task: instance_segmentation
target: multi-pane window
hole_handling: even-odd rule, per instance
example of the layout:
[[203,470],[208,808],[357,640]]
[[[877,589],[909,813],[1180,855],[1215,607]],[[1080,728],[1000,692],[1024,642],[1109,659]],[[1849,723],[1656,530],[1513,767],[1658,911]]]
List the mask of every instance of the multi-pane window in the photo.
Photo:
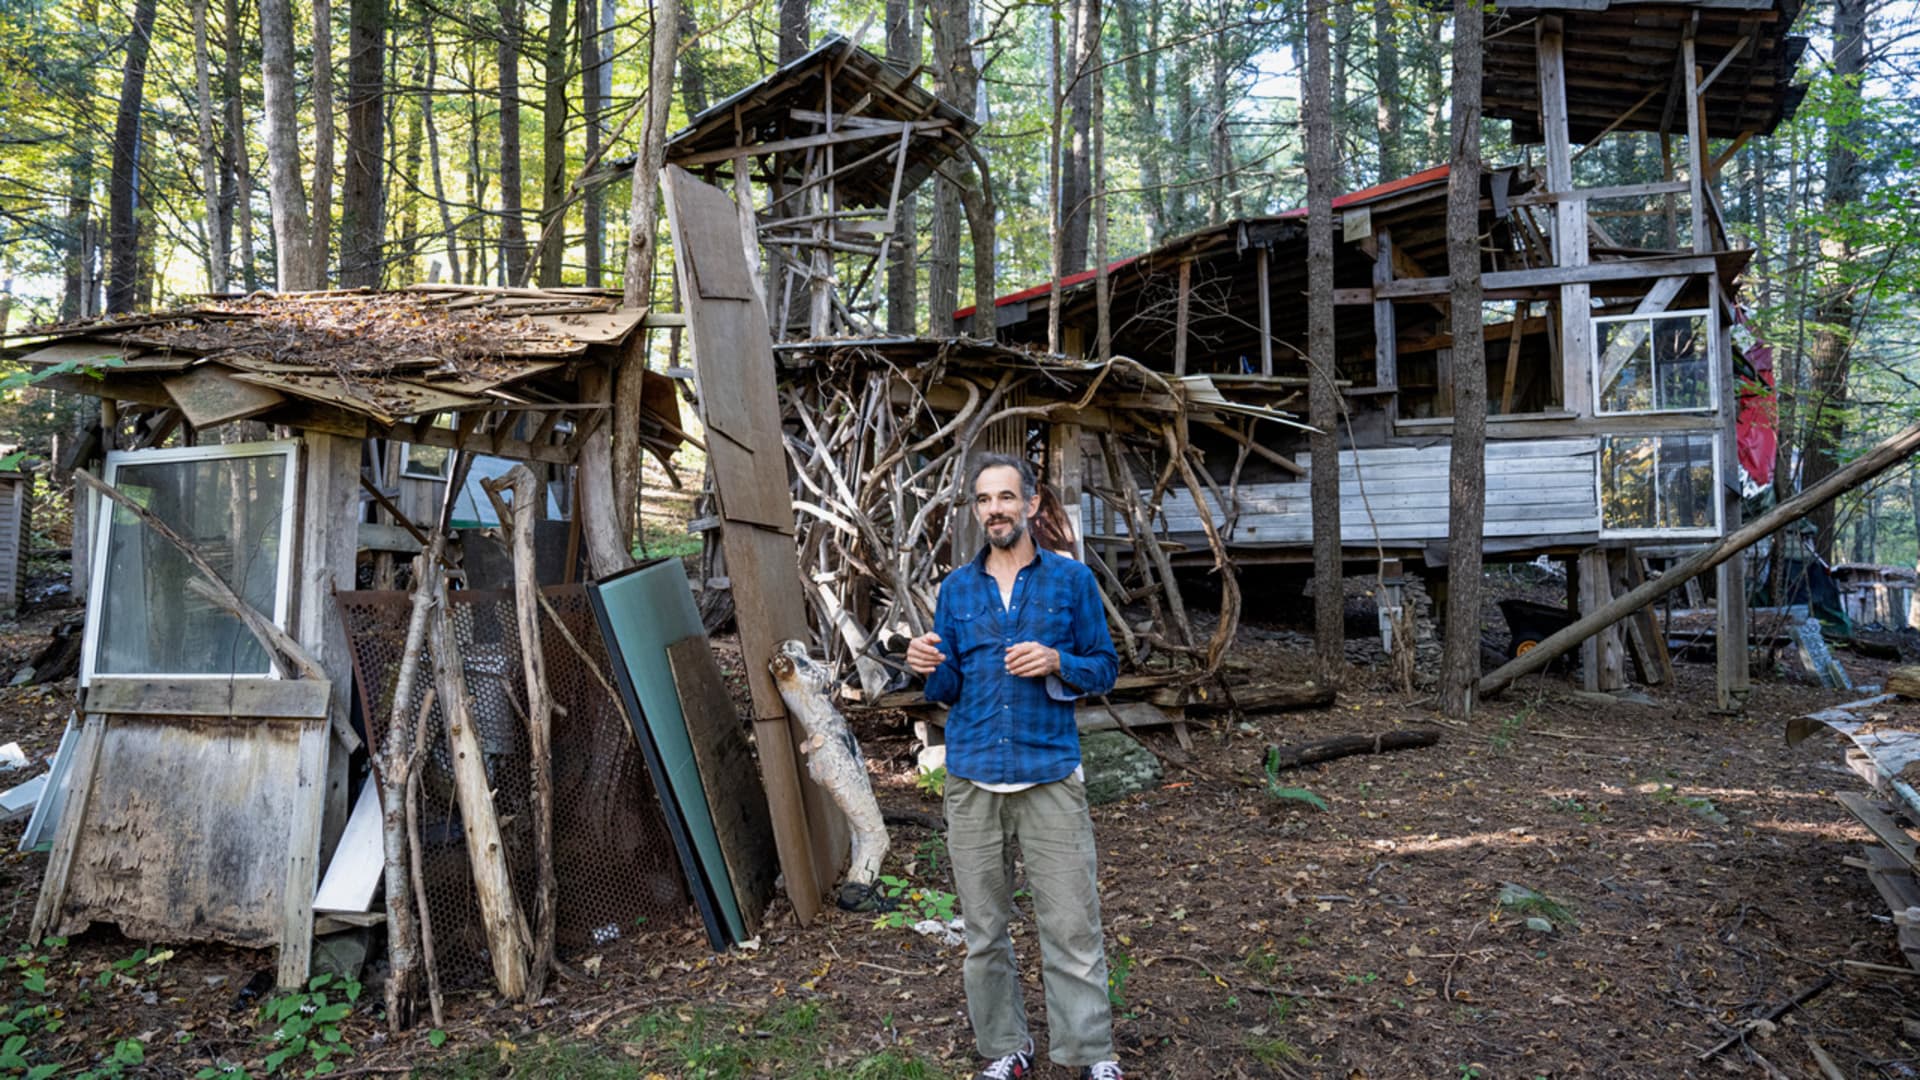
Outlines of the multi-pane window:
[[1717,535],[1719,498],[1715,481],[1717,438],[1710,432],[1603,436],[1601,440],[1599,489],[1602,533],[1655,532],[1667,535]]
[[[289,441],[115,453],[107,455],[105,480],[182,536],[249,605],[282,626],[286,625],[293,535],[296,443]],[[128,509],[103,499],[97,503],[94,566],[82,675],[261,676],[272,674],[272,663],[253,635],[232,615],[208,597],[199,574],[180,551]]]
[[1658,314],[1595,318],[1593,323],[1595,396],[1599,415],[1659,412],[1712,412],[1719,404],[1707,312],[1670,312]]

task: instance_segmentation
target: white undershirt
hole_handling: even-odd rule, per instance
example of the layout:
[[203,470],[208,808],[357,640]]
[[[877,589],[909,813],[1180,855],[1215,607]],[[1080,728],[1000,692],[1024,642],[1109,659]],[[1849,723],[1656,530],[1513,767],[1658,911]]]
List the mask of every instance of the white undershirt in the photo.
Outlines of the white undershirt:
[[[1038,783],[989,783],[973,781],[975,787],[991,793],[1010,794],[1038,786]],[[998,581],[1004,611],[1010,610],[1014,586],[1014,582]],[[1082,767],[1077,765],[1071,777],[1084,783],[1084,772]]]

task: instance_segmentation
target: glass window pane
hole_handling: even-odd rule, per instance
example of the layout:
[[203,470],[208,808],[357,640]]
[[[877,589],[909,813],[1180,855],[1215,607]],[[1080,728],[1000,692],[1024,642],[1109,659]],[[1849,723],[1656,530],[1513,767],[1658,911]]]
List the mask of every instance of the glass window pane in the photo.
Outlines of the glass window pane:
[[[173,545],[157,535],[131,512],[115,504],[108,527],[98,633],[94,671],[104,674],[269,674],[269,658],[241,623],[188,585],[201,577]],[[250,456],[120,463],[113,484],[181,534],[250,605],[271,617],[275,616],[280,562],[283,556],[282,515],[289,461],[283,453]]]
[[1594,323],[1598,341],[1600,398],[1599,407],[1602,412],[1627,412],[1655,409],[1653,353],[1648,340],[1649,322],[1642,320],[1618,320]]
[[1604,529],[1643,529],[1655,527],[1657,520],[1654,484],[1656,444],[1654,438],[1609,436],[1602,439],[1600,466],[1601,471],[1602,521]]
[[1711,367],[1708,356],[1705,318],[1698,316],[1652,319],[1655,369],[1658,383],[1657,408],[1665,410],[1708,409],[1712,407]]
[[1667,435],[1660,438],[1658,486],[1661,527],[1676,529],[1708,529],[1714,526],[1713,437],[1708,435]]

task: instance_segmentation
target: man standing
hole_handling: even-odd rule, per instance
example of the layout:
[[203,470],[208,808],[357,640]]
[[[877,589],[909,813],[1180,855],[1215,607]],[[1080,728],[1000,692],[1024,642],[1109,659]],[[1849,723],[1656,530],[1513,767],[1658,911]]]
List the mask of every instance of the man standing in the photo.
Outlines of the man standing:
[[989,453],[976,460],[973,471],[974,511],[989,544],[969,563],[953,570],[940,589],[933,632],[909,642],[907,663],[926,678],[925,697],[951,706],[947,722],[946,839],[966,931],[965,990],[978,1050],[990,1061],[979,1078],[1014,1080],[1031,1074],[1033,1052],[1008,925],[1012,911],[1012,842],[1019,841],[1037,918],[1052,1061],[1079,1069],[1082,1080],[1121,1080],[1113,1049],[1106,965],[1099,912],[1094,839],[1087,805],[1072,701],[1111,689],[1119,666],[1093,573],[1079,562],[1036,547],[1027,524],[1040,504],[1033,468],[1022,458]]

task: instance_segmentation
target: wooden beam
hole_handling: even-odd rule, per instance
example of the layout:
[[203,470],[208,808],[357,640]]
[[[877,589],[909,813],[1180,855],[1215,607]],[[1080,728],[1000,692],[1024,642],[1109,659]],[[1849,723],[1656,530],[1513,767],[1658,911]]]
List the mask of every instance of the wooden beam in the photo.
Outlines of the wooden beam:
[[[903,129],[909,132],[931,132],[949,127],[947,120],[924,120],[880,127],[861,127],[758,144],[745,148],[748,154],[758,157],[798,150],[819,148],[842,143],[890,137],[901,133]],[[687,170],[707,164],[729,161],[741,156],[743,148],[724,148],[699,153],[677,160],[672,163]]]
[[1272,328],[1270,308],[1269,247],[1261,246],[1256,249],[1256,267],[1260,340],[1261,375],[1266,376],[1273,375]]
[[1508,201],[1514,206],[1551,205],[1573,198],[1592,200],[1658,195],[1683,192],[1689,188],[1686,180],[1574,189],[1565,192],[1543,191],[1514,196]]
[[1694,24],[1690,22],[1682,41],[1682,72],[1684,80],[1687,127],[1691,222],[1693,251],[1700,253],[1710,250],[1706,217],[1705,170],[1708,159],[1703,145],[1705,128],[1698,96],[1699,72],[1696,62]]
[[1174,375],[1179,376],[1185,375],[1187,364],[1192,258],[1183,258],[1179,265],[1174,366]]
[[1307,470],[1289,458],[1259,443],[1226,424],[1216,421],[1201,421],[1202,425],[1225,435],[1233,441],[1266,460],[1297,476],[1307,476]]
[[1393,281],[1395,246],[1390,230],[1383,227],[1375,233],[1376,255],[1372,271],[1372,282],[1376,295],[1373,305],[1375,345],[1375,385],[1381,389],[1397,388],[1397,363],[1398,355],[1396,318],[1392,300],[1378,296],[1379,288]]
[[[1652,279],[1681,275],[1717,274],[1719,262],[1710,255],[1695,254],[1567,265],[1563,255],[1560,265],[1548,268],[1487,272],[1484,277],[1486,291],[1570,286]],[[1375,297],[1401,300],[1443,297],[1449,293],[1449,279],[1445,277],[1397,279],[1374,290]],[[1584,206],[1582,201],[1579,213],[1581,232],[1585,233]],[[1586,245],[1579,244],[1582,259]]]
[[1756,38],[1750,33],[1741,38],[1737,44],[1725,54],[1723,58],[1705,78],[1699,80],[1693,91],[1694,98],[1703,99],[1709,87],[1725,70],[1730,64],[1750,47]]

